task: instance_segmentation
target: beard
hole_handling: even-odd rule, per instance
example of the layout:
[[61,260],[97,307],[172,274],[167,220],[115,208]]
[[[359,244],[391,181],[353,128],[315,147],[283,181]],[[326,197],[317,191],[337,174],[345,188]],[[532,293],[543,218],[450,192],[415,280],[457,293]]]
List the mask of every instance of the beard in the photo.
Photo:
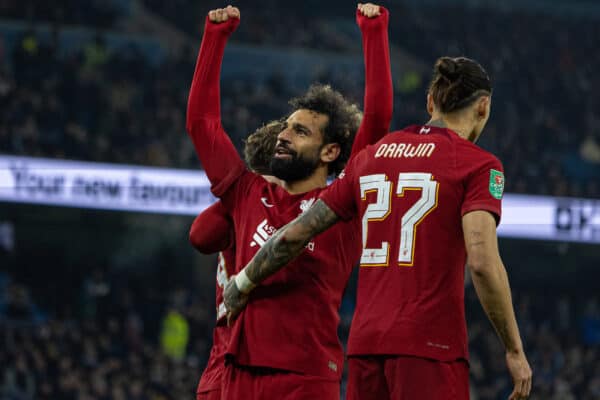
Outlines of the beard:
[[270,167],[272,175],[286,182],[296,182],[308,178],[315,170],[319,164],[320,160],[318,151],[312,156],[300,155],[296,152],[289,150],[290,152],[291,158],[285,159],[273,157],[270,162]]

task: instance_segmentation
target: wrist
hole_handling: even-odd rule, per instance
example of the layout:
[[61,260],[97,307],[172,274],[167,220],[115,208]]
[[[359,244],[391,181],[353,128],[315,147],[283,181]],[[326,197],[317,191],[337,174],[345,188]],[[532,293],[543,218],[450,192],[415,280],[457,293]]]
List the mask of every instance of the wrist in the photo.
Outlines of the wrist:
[[256,287],[256,284],[249,279],[244,268],[235,277],[235,282],[237,287],[239,291],[245,294],[247,294],[251,291]]
[[380,7],[380,14],[374,17],[368,17],[357,11],[357,22],[361,30],[366,29],[382,29],[387,28],[389,20],[389,15],[387,9]]
[[214,33],[215,34],[220,34],[229,37],[236,29],[239,24],[239,18],[231,18],[226,21],[216,23],[211,21],[207,15],[205,22],[205,28],[206,32]]

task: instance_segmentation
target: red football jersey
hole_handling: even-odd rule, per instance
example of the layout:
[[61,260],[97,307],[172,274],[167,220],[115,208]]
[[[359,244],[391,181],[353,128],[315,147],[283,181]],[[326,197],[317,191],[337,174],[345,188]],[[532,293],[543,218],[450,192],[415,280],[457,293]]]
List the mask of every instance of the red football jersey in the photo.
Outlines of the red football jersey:
[[216,287],[216,307],[217,323],[213,331],[213,343],[207,365],[203,372],[198,385],[197,392],[204,392],[219,389],[221,386],[221,381],[225,368],[225,356],[231,333],[231,328],[227,326],[225,318],[226,312],[225,306],[223,300],[223,291],[231,276],[235,273],[235,247],[232,246],[218,254],[217,282]]
[[[285,268],[266,280],[251,293],[249,304],[234,325],[228,352],[233,355],[239,364],[284,369],[334,380],[340,379],[343,366],[343,351],[337,335],[339,320],[338,312],[344,289],[361,250],[360,227],[356,221],[341,224],[315,238],[298,258]],[[269,183],[261,177],[250,172],[246,172],[231,181],[224,193],[215,192],[230,209],[235,223],[237,250],[236,265],[245,266],[274,232],[292,220],[312,205],[323,189],[318,189],[298,195],[291,195],[279,186]]]
[[501,213],[501,199],[504,182],[502,166],[498,159],[450,130],[427,126],[414,126],[388,135],[356,156],[349,164],[342,179],[338,179],[320,198],[345,221],[361,216],[363,247],[358,283],[357,302],[348,344],[348,355],[398,354],[419,356],[444,361],[468,358],[467,337],[464,304],[464,277],[466,254],[462,228],[462,216],[472,210],[488,210],[499,221]]

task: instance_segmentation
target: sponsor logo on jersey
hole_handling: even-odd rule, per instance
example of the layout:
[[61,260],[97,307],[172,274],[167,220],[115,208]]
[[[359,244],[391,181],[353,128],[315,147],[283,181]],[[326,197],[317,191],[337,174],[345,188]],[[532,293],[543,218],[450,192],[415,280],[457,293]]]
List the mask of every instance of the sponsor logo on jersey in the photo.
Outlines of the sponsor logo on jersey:
[[[269,239],[277,230],[276,228],[268,224],[268,220],[264,219],[257,227],[255,232],[252,238],[253,239],[249,246],[254,247],[258,246],[258,247],[262,248]],[[315,245],[314,241],[310,241],[305,247],[310,251],[314,251]],[[312,200],[314,201],[314,197]]]
[[429,127],[422,127],[419,133],[420,134],[429,134],[431,130],[431,128]]
[[276,232],[276,228],[268,224],[267,218],[265,219],[257,226],[256,231],[253,236],[253,240],[250,245],[252,247],[258,246],[263,247],[267,240]]
[[505,181],[503,172],[491,168],[490,172],[489,189],[490,193],[494,198],[499,200],[502,198],[504,189],[504,183]]

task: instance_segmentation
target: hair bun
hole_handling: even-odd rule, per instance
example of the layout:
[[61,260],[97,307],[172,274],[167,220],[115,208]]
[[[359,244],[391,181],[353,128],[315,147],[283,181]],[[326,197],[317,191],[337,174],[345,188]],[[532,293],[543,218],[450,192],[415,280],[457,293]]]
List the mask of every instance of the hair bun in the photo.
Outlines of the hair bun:
[[439,74],[446,78],[451,82],[456,81],[460,75],[459,66],[455,59],[448,57],[442,57],[436,62],[435,68]]

